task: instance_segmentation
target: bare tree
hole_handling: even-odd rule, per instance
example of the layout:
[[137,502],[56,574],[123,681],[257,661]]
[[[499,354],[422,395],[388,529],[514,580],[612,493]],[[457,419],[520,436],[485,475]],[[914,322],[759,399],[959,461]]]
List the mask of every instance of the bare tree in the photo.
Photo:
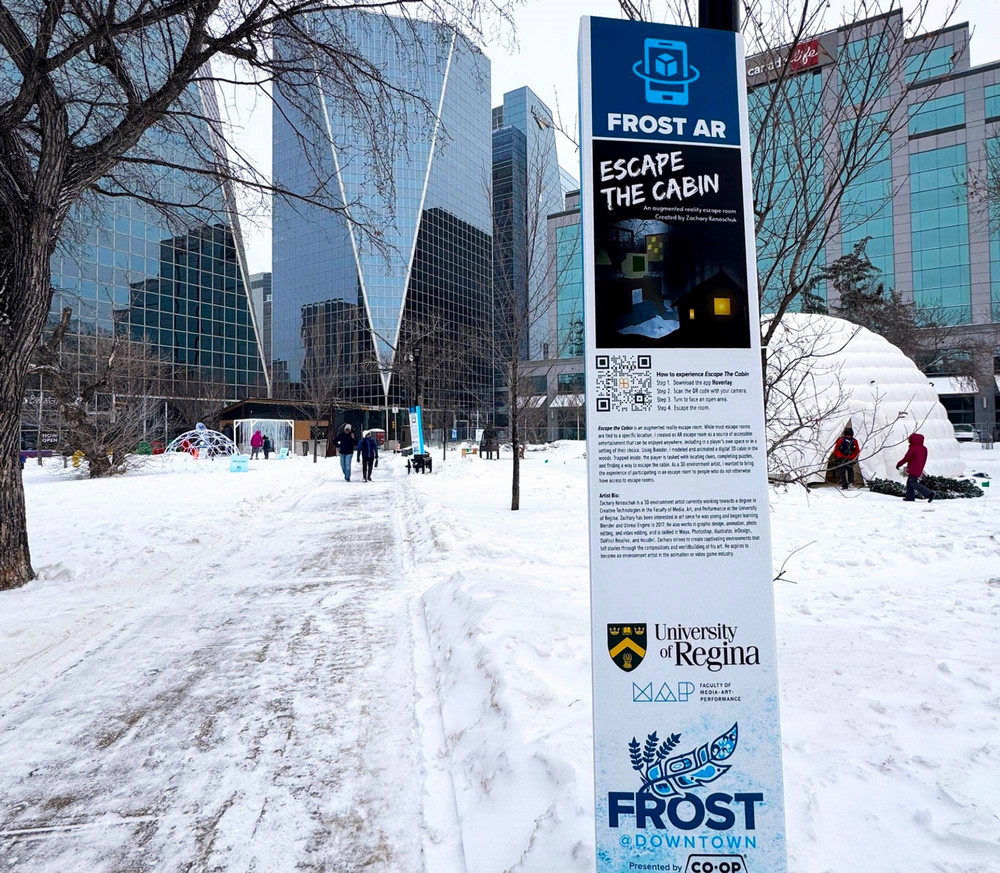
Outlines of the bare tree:
[[[748,58],[755,59],[749,71],[752,176],[759,293],[766,310],[778,316],[763,322],[762,341],[766,348],[784,313],[799,307],[825,265],[827,245],[846,236],[854,239],[894,193],[887,182],[883,203],[854,203],[851,186],[906,146],[908,108],[917,104],[905,84],[922,74],[928,54],[919,55],[917,64],[903,56],[903,38],[948,25],[959,2],[950,0],[930,27],[933,0],[912,0],[903,13],[901,0],[847,0],[835,20],[831,5],[823,0],[744,0],[742,23]],[[620,0],[627,17],[654,20],[665,16],[679,24],[696,25],[697,3],[692,0]],[[810,75],[811,67],[803,66],[802,52],[816,52],[818,63],[832,60],[817,36],[840,27],[837,63],[824,63],[822,77]],[[934,49],[938,38],[933,33],[921,41],[925,50]],[[935,96],[934,86],[919,90],[921,102]]]
[[[923,423],[912,418],[911,403],[901,409],[890,403],[879,385],[855,398],[856,386],[849,385],[843,376],[844,352],[860,331],[860,326],[831,331],[829,321],[801,316],[783,318],[773,334],[775,338],[766,361],[764,388],[766,415],[766,449],[769,478],[775,482],[804,485],[827,472],[832,448],[831,440],[850,421],[861,442],[860,462],[902,443],[906,435]],[[907,417],[908,428],[903,432],[897,424],[901,416]],[[775,316],[764,316],[766,322]]]
[[215,108],[217,87],[235,82],[257,89],[267,100],[277,90],[294,109],[294,129],[304,142],[330,141],[317,102],[364,109],[350,134],[366,148],[370,190],[391,194],[393,156],[412,133],[398,123],[400,101],[428,102],[393,85],[348,36],[347,17],[366,10],[405,33],[401,42],[410,47],[424,42],[417,18],[455,26],[475,39],[486,23],[504,22],[508,13],[504,0],[394,0],[372,4],[307,0],[153,0],[123,4],[113,0],[83,0],[71,3],[5,0],[0,3],[0,55],[6,74],[0,84],[0,543],[0,590],[22,585],[32,577],[17,452],[21,403],[30,362],[39,343],[52,298],[50,257],[72,210],[85,208],[88,196],[129,197],[177,216],[199,216],[220,200],[232,207],[234,184],[265,197],[276,194],[343,214],[359,236],[379,246],[382,233],[362,204],[344,204],[333,176],[318,167],[315,184],[297,191],[277,189],[231,142]]
[[65,426],[62,439],[63,447],[70,452],[80,451],[88,463],[89,477],[96,478],[122,473],[137,460],[137,444],[146,437],[149,422],[155,419],[166,366],[149,344],[120,331],[84,336],[67,334],[73,311],[68,307],[63,310],[60,321],[44,342],[37,347],[30,373],[44,376],[46,393],[55,400]]
[[542,337],[548,337],[548,320],[555,301],[555,253],[547,242],[546,207],[550,193],[547,189],[545,166],[553,157],[545,146],[527,155],[526,185],[523,192],[515,190],[501,200],[491,188],[494,222],[494,321],[492,334],[483,341],[490,346],[495,363],[497,390],[503,397],[513,458],[511,498],[511,510],[520,509],[521,453],[525,444],[530,420],[539,414],[539,396],[548,392],[535,390],[551,367],[543,364]]

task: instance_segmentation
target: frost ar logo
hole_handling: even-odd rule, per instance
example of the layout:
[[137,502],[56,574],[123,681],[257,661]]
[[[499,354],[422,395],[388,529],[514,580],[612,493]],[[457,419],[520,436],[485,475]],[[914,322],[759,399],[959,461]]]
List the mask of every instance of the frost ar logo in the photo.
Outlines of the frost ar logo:
[[644,57],[633,64],[633,73],[645,82],[645,98],[648,103],[689,105],[689,85],[698,79],[700,75],[699,69],[688,63],[688,48],[686,43],[680,41],[646,38],[644,42]]
[[685,753],[669,756],[680,741],[680,734],[671,734],[666,740],[660,741],[655,731],[648,735],[644,744],[640,744],[635,737],[628,745],[632,766],[640,775],[642,782],[640,792],[648,792],[663,798],[684,794],[689,790],[713,782],[732,768],[722,763],[733,755],[738,743],[738,722],[734,724],[728,731],[713,740]]

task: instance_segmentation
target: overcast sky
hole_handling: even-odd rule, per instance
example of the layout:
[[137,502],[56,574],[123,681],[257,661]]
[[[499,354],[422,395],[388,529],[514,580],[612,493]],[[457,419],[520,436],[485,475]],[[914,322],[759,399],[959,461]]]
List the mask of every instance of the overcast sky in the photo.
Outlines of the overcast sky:
[[[577,112],[577,42],[580,16],[589,14],[618,17],[618,0],[525,0],[516,18],[516,45],[487,44],[484,49],[492,64],[492,105],[500,104],[504,92],[527,84],[545,101],[567,129],[575,128]],[[237,100],[229,93],[225,97],[239,146],[262,169],[269,169],[271,161],[271,113],[269,105],[259,100],[248,106],[245,96]],[[972,64],[977,65],[1000,60],[1000,0],[963,0],[951,23],[969,21],[973,29]],[[271,251],[269,218],[258,214],[252,221],[243,221],[250,272],[271,270]],[[560,163],[579,178],[578,156],[572,144],[560,136],[559,149]],[[941,26],[952,0],[932,0],[932,14],[926,23],[930,29]],[[842,5],[835,0],[827,21],[828,28],[843,23],[836,9]],[[903,10],[909,10],[912,4],[903,0]]]

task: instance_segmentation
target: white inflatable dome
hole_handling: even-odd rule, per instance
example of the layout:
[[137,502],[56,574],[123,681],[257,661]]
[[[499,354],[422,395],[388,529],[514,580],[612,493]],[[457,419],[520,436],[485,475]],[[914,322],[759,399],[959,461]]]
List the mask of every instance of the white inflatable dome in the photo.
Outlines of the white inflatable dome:
[[952,426],[933,386],[912,360],[883,337],[847,321],[824,315],[793,313],[784,315],[769,345],[766,361],[771,386],[767,402],[768,423],[769,471],[772,478],[819,482],[825,479],[829,458],[844,427],[851,426],[862,450],[857,462],[866,481],[874,477],[900,480],[894,466],[905,454],[910,433],[923,433],[928,453],[926,473],[954,477],[964,472],[959,447]]

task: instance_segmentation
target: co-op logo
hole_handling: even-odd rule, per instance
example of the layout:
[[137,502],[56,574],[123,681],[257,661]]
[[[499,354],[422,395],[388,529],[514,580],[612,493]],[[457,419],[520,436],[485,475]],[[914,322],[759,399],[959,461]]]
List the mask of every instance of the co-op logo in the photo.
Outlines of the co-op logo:
[[686,43],[679,41],[650,38],[644,40],[644,57],[633,64],[633,73],[645,81],[645,99],[650,103],[679,105],[686,106],[689,102],[689,85],[698,79],[700,74],[699,70],[688,62],[688,48]]
[[680,734],[674,733],[661,740],[654,731],[641,744],[635,737],[628,745],[631,765],[642,781],[638,792],[608,792],[608,827],[619,828],[623,817],[633,817],[636,829],[654,828],[662,831],[669,827],[686,831],[704,827],[717,831],[725,831],[737,826],[737,812],[742,812],[741,827],[749,832],[756,828],[756,806],[765,799],[761,792],[711,793],[703,799],[692,791],[715,781],[732,769],[726,762],[734,753],[738,744],[738,724],[734,724],[729,730],[714,739],[686,752],[673,754],[680,741]]

